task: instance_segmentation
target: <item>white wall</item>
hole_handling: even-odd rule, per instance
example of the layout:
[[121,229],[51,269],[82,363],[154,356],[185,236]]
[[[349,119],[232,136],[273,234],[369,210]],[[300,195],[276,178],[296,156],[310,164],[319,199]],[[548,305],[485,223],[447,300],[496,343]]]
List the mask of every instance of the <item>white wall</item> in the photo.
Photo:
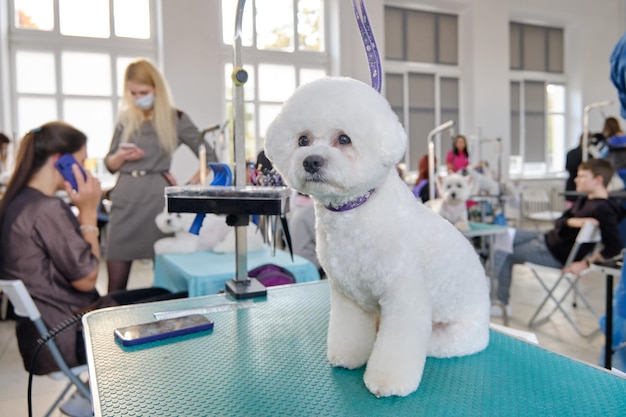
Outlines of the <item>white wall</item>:
[[[568,137],[570,146],[575,143],[582,130],[582,107],[592,102],[613,99],[617,101],[617,94],[609,79],[609,55],[625,28],[625,0],[382,0],[366,0],[366,5],[379,49],[384,57],[384,4],[459,14],[459,50],[461,74],[461,122],[458,130],[464,133],[503,138],[506,154],[510,127],[509,100],[509,20],[565,27],[565,61],[569,92]],[[176,102],[200,128],[225,120],[223,62],[232,61],[232,51],[221,46],[220,0],[161,0],[162,8],[163,49],[161,59]],[[332,13],[329,26],[340,38],[331,40],[331,56],[335,58],[329,69],[332,75],[350,76],[369,82],[368,66],[350,0],[330,0],[329,9]],[[8,126],[8,97],[4,92],[0,101],[0,130]],[[596,111],[591,114],[591,128],[596,131],[602,127],[602,115]],[[619,108],[617,104],[605,110],[605,115],[619,116]],[[0,61],[0,77],[7,83],[6,63]],[[6,47],[5,31],[0,30],[0,48]],[[0,28],[5,17],[3,7],[0,11]],[[0,6],[6,4],[6,0],[0,0]]]
[[172,90],[176,104],[187,113],[199,127],[205,127],[211,124],[222,122],[224,117],[223,111],[224,87],[221,57],[221,16],[219,12],[219,1],[187,0],[163,0],[162,26],[163,34],[163,51],[162,58],[164,72]]
[[[567,134],[569,145],[573,145],[582,131],[582,110],[585,104],[610,99],[617,100],[617,94],[609,79],[609,55],[624,29],[624,0],[446,0],[399,0],[395,1],[367,0],[366,5],[381,55],[384,56],[384,4],[459,14],[459,51],[461,75],[461,105],[462,119],[458,130],[468,134],[480,133],[485,137],[503,137],[504,153],[508,155],[508,139],[510,130],[509,95],[509,21],[513,20],[527,23],[563,27],[565,31],[565,64],[568,81],[569,107]],[[218,1],[192,0],[163,0],[164,51],[163,58],[166,75],[172,87],[177,103],[201,126],[224,119],[223,92],[221,29]],[[369,82],[368,66],[350,1],[333,0],[329,6],[333,12],[331,26],[341,36],[331,49],[335,60],[330,70],[333,75],[349,76]],[[603,116],[597,110],[590,113],[590,127],[595,130],[601,129]],[[619,116],[619,108],[617,104],[605,109],[605,115]]]

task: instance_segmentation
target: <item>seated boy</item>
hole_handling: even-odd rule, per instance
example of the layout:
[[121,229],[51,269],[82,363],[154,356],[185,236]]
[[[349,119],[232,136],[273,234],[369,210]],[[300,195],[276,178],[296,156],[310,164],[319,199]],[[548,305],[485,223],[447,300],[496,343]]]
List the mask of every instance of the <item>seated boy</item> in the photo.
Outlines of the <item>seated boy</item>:
[[[580,198],[555,221],[554,228],[548,232],[534,232],[522,230],[516,230],[513,242],[513,252],[498,251],[494,252],[494,273],[498,280],[497,299],[505,305],[507,313],[511,314],[509,299],[513,265],[530,262],[550,267],[562,268],[575,242],[576,237],[585,220],[599,225],[602,237],[603,250],[595,254],[589,254],[593,247],[583,247],[579,253],[578,259],[563,270],[577,274],[588,267],[589,262],[597,261],[616,256],[624,246],[619,235],[618,224],[626,214],[618,202],[609,198],[607,187],[613,175],[614,171],[609,162],[603,159],[591,159],[579,165],[575,180],[576,190],[587,195]],[[502,310],[497,307],[492,309],[492,316],[502,315]]]

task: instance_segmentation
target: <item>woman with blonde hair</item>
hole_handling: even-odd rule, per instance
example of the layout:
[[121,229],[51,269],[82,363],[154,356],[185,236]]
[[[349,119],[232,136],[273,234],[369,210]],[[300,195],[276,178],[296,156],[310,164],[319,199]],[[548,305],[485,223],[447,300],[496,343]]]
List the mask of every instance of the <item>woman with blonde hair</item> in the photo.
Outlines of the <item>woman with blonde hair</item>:
[[[203,141],[197,128],[186,114],[175,108],[166,80],[156,67],[148,60],[141,58],[129,64],[125,71],[123,96],[117,124],[108,154],[105,159],[106,168],[112,173],[119,172],[118,180],[110,195],[112,205],[109,220],[109,239],[107,247],[107,265],[109,277],[109,292],[126,288],[132,261],[136,259],[152,259],[154,255],[153,244],[159,239],[166,236],[156,227],[155,218],[164,208],[163,188],[169,185],[175,185],[175,180],[169,171],[173,153],[182,144],[186,144],[197,156],[199,146]],[[207,151],[207,161],[217,161],[212,146],[205,143]]]

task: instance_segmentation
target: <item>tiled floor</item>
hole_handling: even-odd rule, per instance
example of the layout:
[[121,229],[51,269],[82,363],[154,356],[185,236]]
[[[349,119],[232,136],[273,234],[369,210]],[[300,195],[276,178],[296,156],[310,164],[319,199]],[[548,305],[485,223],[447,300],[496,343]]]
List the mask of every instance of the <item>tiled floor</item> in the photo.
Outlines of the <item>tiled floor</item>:
[[[511,304],[513,312],[509,325],[514,328],[535,332],[541,345],[554,351],[581,361],[597,364],[603,344],[603,336],[599,335],[590,340],[579,337],[558,311],[549,322],[536,329],[529,329],[526,325],[544,292],[535,279],[525,267],[516,267],[511,292]],[[1,321],[0,329],[0,415],[14,417],[28,416],[26,395],[28,379],[27,373],[23,368],[14,333],[14,323],[10,321]],[[47,377],[34,377],[33,392],[34,416],[41,416],[63,388],[64,384],[54,381]],[[604,277],[599,275],[589,275],[582,281],[581,288],[600,312],[604,310]],[[129,288],[145,287],[151,285],[153,276],[151,263],[137,262],[133,265]],[[584,330],[592,330],[598,326],[585,309],[580,308],[577,314]],[[106,288],[106,269],[102,268],[97,287],[102,293]],[[493,319],[494,323],[502,323],[501,319]],[[53,415],[61,415],[58,409]]]

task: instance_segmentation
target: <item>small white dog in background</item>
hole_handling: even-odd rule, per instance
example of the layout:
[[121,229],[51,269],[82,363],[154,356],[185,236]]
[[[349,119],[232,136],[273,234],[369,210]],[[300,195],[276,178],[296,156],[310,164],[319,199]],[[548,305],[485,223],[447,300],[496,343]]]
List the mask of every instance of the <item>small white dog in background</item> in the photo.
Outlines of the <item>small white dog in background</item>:
[[164,211],[156,215],[155,222],[160,231],[167,234],[174,234],[174,236],[161,238],[155,242],[154,247],[155,254],[176,253],[190,253],[198,250],[198,245],[199,237],[188,232],[196,214],[186,213],[169,213]]
[[472,195],[489,195],[496,196],[500,194],[500,185],[493,177],[487,161],[480,161],[480,170],[475,168],[468,170],[468,174],[472,179]]
[[467,202],[471,194],[471,189],[472,177],[455,173],[444,176],[437,176],[437,186],[440,197],[436,199],[427,201],[426,205],[442,217],[450,222],[460,231],[466,231],[470,229],[468,217]]
[[327,342],[327,356],[333,366],[355,369],[367,364],[363,382],[375,396],[405,396],[416,390],[420,383],[427,355],[441,358],[473,354],[484,349],[489,341],[489,297],[484,270],[472,246],[452,225],[418,202],[399,176],[395,166],[405,154],[406,134],[387,101],[373,88],[357,80],[346,78],[325,78],[301,86],[288,101],[268,129],[265,141],[265,152],[289,186],[313,198],[316,217],[317,254],[329,280],[331,306]]
[[[190,253],[205,250],[211,250],[217,253],[235,253],[235,235],[234,228],[227,225],[224,217],[209,213],[205,216],[199,235],[191,234],[189,230],[197,214],[189,213],[170,213],[163,211],[154,219],[160,231],[167,234],[174,233],[174,237],[167,237],[157,240],[154,245],[155,254],[174,253]],[[262,237],[253,223],[247,227],[247,250],[251,252],[263,249],[265,245]]]

